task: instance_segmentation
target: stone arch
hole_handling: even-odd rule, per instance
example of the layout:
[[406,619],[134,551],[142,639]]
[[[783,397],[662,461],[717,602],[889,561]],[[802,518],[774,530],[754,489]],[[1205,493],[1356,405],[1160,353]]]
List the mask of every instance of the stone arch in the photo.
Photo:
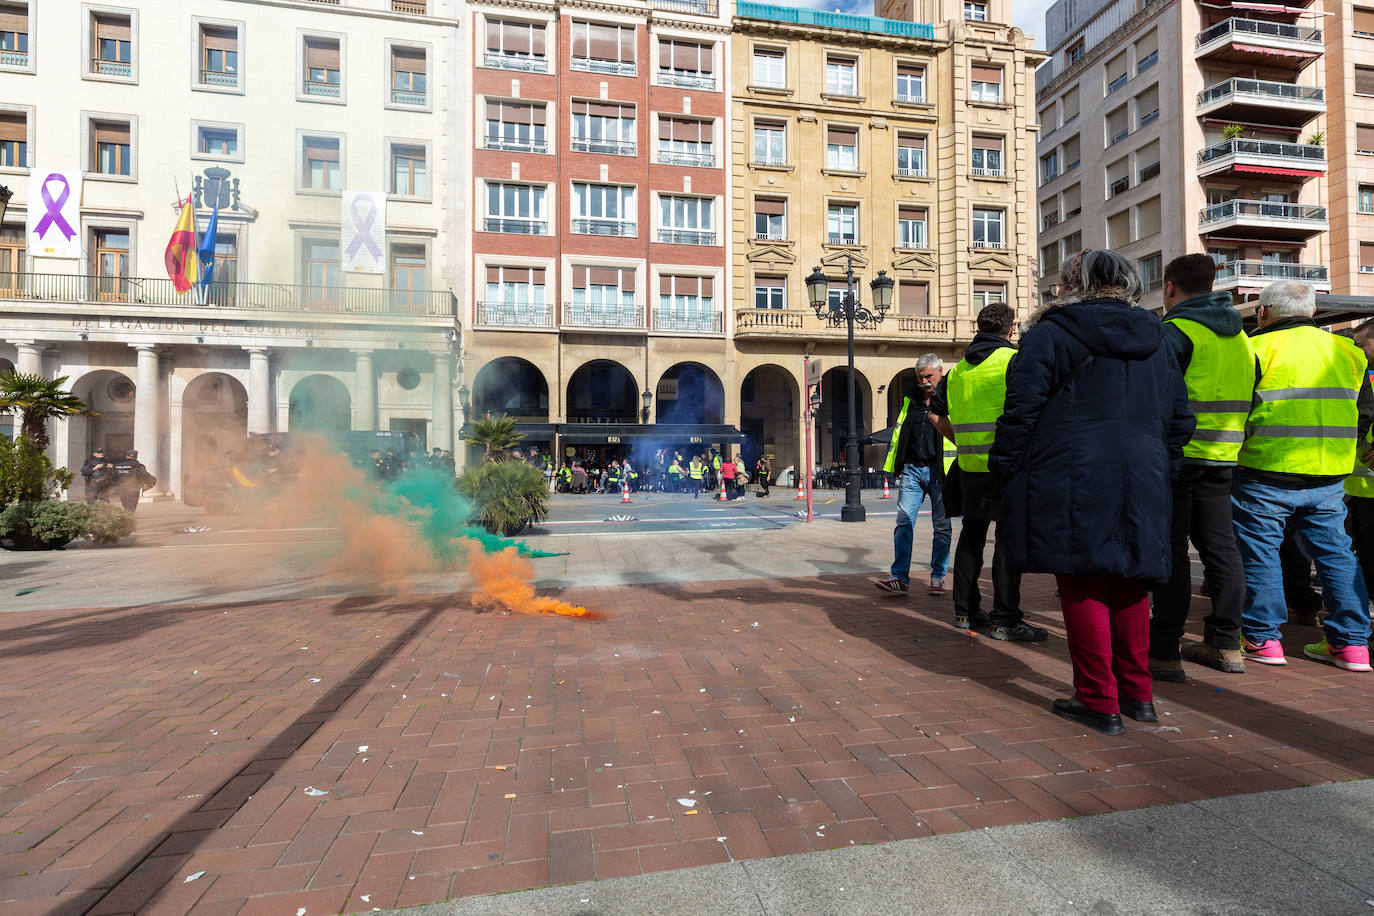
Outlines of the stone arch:
[[[724,424],[724,386],[718,375],[709,367],[701,363],[688,361],[675,364],[661,375],[654,393],[654,419],[656,423],[679,424]],[[675,383],[665,386],[664,381]]]
[[[815,449],[817,467],[844,463],[844,446],[847,433],[848,403],[846,366],[838,366],[825,372],[822,378],[822,405],[816,419]],[[872,431],[868,427],[868,418],[872,416],[872,393],[868,380],[861,371],[855,368],[856,394],[856,428],[860,437]]]
[[[72,382],[69,390],[84,401],[99,416],[91,417],[71,417],[68,421],[66,465],[73,470],[78,470],[96,447],[104,447],[109,458],[122,457],[127,450],[134,448],[134,435],[136,388],[134,380],[124,372],[106,369],[87,372]],[[73,483],[74,492],[79,484]]]
[[908,367],[896,373],[887,387],[886,396],[886,424],[890,426],[895,424],[899,415],[904,398],[915,396],[917,391],[916,372],[914,367]]
[[478,371],[473,383],[471,401],[473,416],[504,415],[527,421],[547,422],[549,418],[549,388],[546,378],[539,368],[527,360],[517,357],[499,357],[488,362]]
[[293,432],[314,432],[326,434],[349,431],[352,427],[352,401],[347,386],[340,380],[330,375],[313,374],[300,379],[292,388],[289,399],[288,429]]
[[788,466],[799,467],[803,452],[797,419],[805,408],[795,374],[771,362],[750,369],[741,383],[741,401],[740,428],[745,438],[741,449],[750,468],[761,452],[770,454],[774,471],[779,472]]
[[583,364],[569,378],[566,401],[566,413],[569,422],[586,422],[639,423],[640,397],[633,373],[619,362],[605,359],[596,359]]
[[183,481],[193,481],[214,471],[223,465],[226,453],[237,450],[247,438],[247,391],[241,381],[231,375],[213,371],[199,374],[187,384],[181,399],[181,473]]

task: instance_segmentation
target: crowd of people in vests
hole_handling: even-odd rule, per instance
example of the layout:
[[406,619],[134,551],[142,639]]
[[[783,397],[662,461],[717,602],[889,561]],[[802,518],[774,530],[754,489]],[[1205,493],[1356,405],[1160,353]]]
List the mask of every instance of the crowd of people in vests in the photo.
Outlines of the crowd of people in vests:
[[[767,455],[759,454],[751,464],[728,448],[720,449],[712,448],[685,456],[679,449],[658,448],[641,466],[629,455],[604,459],[593,450],[586,450],[581,457],[570,457],[558,468],[553,485],[558,493],[618,493],[625,489],[636,492],[682,493],[698,498],[703,491],[713,495],[723,487],[729,499],[743,499],[751,483],[756,484],[761,497],[769,497],[773,469]],[[530,460],[552,462],[539,457],[535,449]]]

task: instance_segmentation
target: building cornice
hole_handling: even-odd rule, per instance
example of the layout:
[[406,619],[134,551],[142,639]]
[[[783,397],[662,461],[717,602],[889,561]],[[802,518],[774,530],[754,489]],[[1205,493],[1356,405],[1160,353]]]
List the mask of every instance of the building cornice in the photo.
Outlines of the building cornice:
[[460,20],[444,17],[397,13],[388,10],[360,8],[331,4],[324,4],[302,0],[228,0],[232,3],[283,8],[307,12],[349,16],[373,20],[387,20],[440,27],[456,28],[460,27]]
[[[1126,21],[1114,34],[1119,40],[1101,42],[1085,53],[1084,57],[1059,74],[1035,93],[1037,112],[1042,94],[1047,97],[1054,95],[1067,83],[1077,79],[1086,70],[1119,46],[1121,37],[1129,35],[1142,25],[1174,6],[1179,0],[1159,0],[1151,3]],[[1070,38],[1048,55],[1046,59],[1051,59],[1072,42]],[[1073,35],[1078,36],[1087,28],[1088,22]]]

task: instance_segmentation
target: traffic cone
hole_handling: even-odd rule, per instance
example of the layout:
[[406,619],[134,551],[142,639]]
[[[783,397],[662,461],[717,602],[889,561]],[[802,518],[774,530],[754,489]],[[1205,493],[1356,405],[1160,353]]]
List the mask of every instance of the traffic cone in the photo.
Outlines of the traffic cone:
[[720,477],[720,482],[718,498],[719,501],[727,501],[728,498],[726,494],[725,482],[723,477]]
[[883,491],[880,499],[891,499],[887,475],[884,473],[883,480]]
[[622,496],[621,503],[631,503],[630,492],[628,482],[628,478],[622,481]]
[[806,498],[803,479],[798,474],[798,479],[796,500],[805,500]]

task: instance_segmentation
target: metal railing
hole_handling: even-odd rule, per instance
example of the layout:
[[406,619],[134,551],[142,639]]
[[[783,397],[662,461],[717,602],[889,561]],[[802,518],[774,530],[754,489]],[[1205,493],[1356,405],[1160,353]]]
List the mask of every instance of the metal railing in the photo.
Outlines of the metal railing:
[[1130,185],[1129,177],[1122,177],[1110,183],[1109,186],[1108,197],[1111,198],[1130,189]]
[[542,154],[547,152],[547,142],[542,140],[530,140],[487,135],[484,139],[484,149],[493,150]]
[[200,70],[200,81],[202,85],[233,88],[237,88],[239,84],[238,74],[234,72]]
[[710,91],[715,89],[716,82],[713,74],[697,72],[677,71],[669,69],[659,69],[657,76],[657,84],[661,86],[692,89],[706,90]]
[[603,305],[568,302],[564,302],[560,322],[562,326],[604,328],[642,329],[645,327],[645,316],[643,307],[638,304],[632,306],[616,305]]
[[1200,224],[1204,225],[1232,218],[1248,218],[1269,221],[1326,221],[1328,217],[1327,208],[1323,206],[1278,202],[1236,199],[1204,207],[1200,212]]
[[787,236],[785,232],[774,233],[770,232],[755,232],[752,236],[754,240],[763,241],[787,241]]
[[604,236],[637,237],[637,223],[633,221],[628,221],[582,218],[574,218],[571,223],[571,232],[577,234]]
[[1001,249],[1005,248],[1005,243],[1001,240],[974,240],[972,244],[974,248],[980,248]]
[[553,328],[553,310],[550,303],[504,302],[477,301],[476,306],[476,323],[480,325],[512,327],[524,327]]
[[896,171],[896,175],[904,177],[914,177],[923,178],[927,177],[927,171],[925,168],[901,167],[899,166]]
[[742,18],[750,18],[855,31],[861,31],[929,40],[934,38],[934,29],[931,24],[911,22],[852,14],[826,12],[803,8],[778,6],[746,0],[737,0],[735,5],[736,15]]
[[658,155],[660,164],[694,167],[711,168],[715,166],[714,154],[709,152],[701,153],[693,153],[660,149]]
[[1279,103],[1284,102],[1325,102],[1324,88],[1273,81],[1238,78],[1231,78],[1206,88],[1198,93],[1197,102],[1200,107],[1228,97],[1245,97],[1249,99]]
[[[735,331],[748,333],[754,331],[777,332],[801,332],[811,335],[827,330],[840,335],[842,330],[825,328],[810,310],[738,308],[735,317]],[[942,338],[952,337],[955,329],[953,319],[918,315],[903,315],[889,313],[882,324],[856,325],[856,334],[891,335],[895,334]]]
[[856,234],[844,233],[827,233],[827,240],[826,244],[833,245],[858,246],[859,243]]
[[525,72],[546,73],[548,68],[547,58],[543,56],[524,55],[492,50],[488,49],[485,53],[484,64],[486,68],[514,70]]
[[29,51],[0,50],[0,66],[15,67],[27,67],[29,64]]
[[1251,279],[1262,281],[1289,279],[1320,283],[1329,283],[1329,269],[1322,265],[1269,262],[1254,260],[1237,260],[1218,264],[1216,279],[1218,283],[1232,280]]
[[303,84],[303,91],[304,95],[334,98],[340,97],[340,85],[337,83],[326,83],[305,81]]
[[391,0],[391,8],[392,12],[405,13],[419,15],[426,15],[427,11],[427,4],[426,0]]
[[1232,155],[1250,155],[1302,160],[1303,162],[1325,164],[1326,154],[1324,147],[1309,144],[1236,138],[1213,145],[1198,152],[1198,165]]
[[1109,82],[1107,88],[1107,94],[1110,94],[1125,85],[1129,80],[1128,74],[1124,73]]
[[925,102],[925,96],[905,95],[899,94],[894,97],[895,102],[911,104],[921,104]]
[[122,77],[130,77],[132,72],[131,63],[96,58],[92,60],[91,72],[100,75]]
[[653,9],[670,12],[685,13],[712,16],[717,15],[719,9],[717,0],[651,0],[650,5]]
[[1139,116],[1138,125],[1138,129],[1143,128],[1158,119],[1159,115],[1159,111],[1157,108],[1147,113]]
[[660,308],[651,312],[653,330],[692,333],[723,333],[723,313],[718,311],[704,314],[677,314],[670,310]]
[[530,235],[549,235],[549,226],[546,220],[515,219],[505,218],[488,218],[483,219],[483,232]]
[[1262,37],[1288,39],[1298,42],[1312,44],[1320,52],[1323,38],[1322,30],[1310,27],[1232,17],[1203,30],[1196,38],[1195,47],[1200,48],[1218,39],[1225,37],[1241,38]]
[[572,57],[570,66],[572,70],[610,75],[631,76],[637,75],[637,64],[632,62],[605,60],[587,57]]
[[658,242],[665,244],[711,246],[716,244],[716,235],[713,231],[699,230],[662,229],[658,230]]
[[1111,136],[1109,141],[1109,145],[1113,145],[1123,140],[1129,136],[1130,132],[1129,125]]
[[1139,169],[1138,182],[1143,182],[1159,175],[1160,173],[1160,163],[1156,162]]
[[448,316],[455,314],[455,299],[449,290],[417,290],[243,282],[214,282],[208,286],[202,303],[194,291],[178,295],[170,279],[58,274],[0,272],[0,299],[39,303],[64,302],[93,302],[114,304],[234,308],[252,310]]
[[996,177],[998,178],[1005,177],[1005,172],[1003,168],[987,167],[974,167],[970,169],[971,173],[974,177]]
[[393,89],[392,94],[392,103],[398,104],[422,106],[426,104],[427,100],[427,93],[424,91],[417,91]]
[[571,151],[621,156],[635,156],[637,149],[636,141],[623,141],[572,137],[571,142]]
[[1158,60],[1158,51],[1154,51],[1139,60],[1137,64],[1137,74],[1143,72],[1156,64]]
[[755,157],[751,164],[765,166],[787,166],[789,161],[784,157]]
[[1060,214],[1057,211],[1045,214],[1042,221],[1042,229],[1046,230],[1058,224],[1061,220]]

